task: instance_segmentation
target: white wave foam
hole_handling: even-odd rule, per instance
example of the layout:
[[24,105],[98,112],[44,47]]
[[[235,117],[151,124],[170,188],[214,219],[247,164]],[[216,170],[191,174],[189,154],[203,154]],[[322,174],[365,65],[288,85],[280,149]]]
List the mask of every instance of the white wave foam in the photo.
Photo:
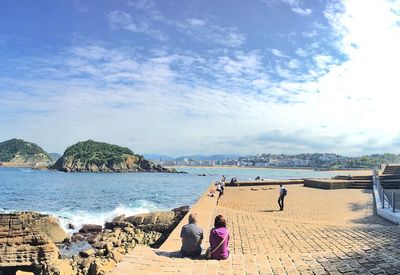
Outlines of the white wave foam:
[[[121,204],[111,211],[103,212],[93,212],[81,210],[63,210],[59,212],[55,213],[48,213],[57,217],[61,225],[67,233],[71,234],[78,231],[84,224],[91,224],[104,225],[105,222],[110,221],[116,217],[124,214],[127,216],[143,213],[147,213],[159,209],[156,205],[150,202],[144,200],[140,200],[135,202],[132,206],[126,206]],[[69,224],[74,225],[75,229],[73,230],[67,228]]]

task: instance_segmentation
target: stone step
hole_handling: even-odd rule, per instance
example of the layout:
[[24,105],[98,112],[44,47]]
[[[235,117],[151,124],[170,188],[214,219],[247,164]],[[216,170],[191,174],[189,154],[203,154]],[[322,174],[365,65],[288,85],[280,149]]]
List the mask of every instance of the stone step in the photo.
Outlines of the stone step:
[[372,186],[368,185],[367,185],[351,186],[351,185],[346,188],[348,189],[372,189]]

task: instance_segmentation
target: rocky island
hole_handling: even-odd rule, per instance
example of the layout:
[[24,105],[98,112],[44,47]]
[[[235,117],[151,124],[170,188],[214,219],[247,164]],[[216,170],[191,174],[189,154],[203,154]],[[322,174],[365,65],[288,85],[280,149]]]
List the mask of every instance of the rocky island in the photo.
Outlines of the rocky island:
[[128,148],[102,142],[98,142],[91,140],[79,142],[67,148],[62,157],[61,157],[49,168],[67,172],[173,172],[171,173],[178,172],[174,169],[168,169],[144,159],[144,157],[136,154]]
[[34,143],[29,142],[19,139],[11,139],[0,143],[0,164],[6,166],[29,167],[42,168],[46,168],[53,162],[51,156],[42,149],[41,147]]

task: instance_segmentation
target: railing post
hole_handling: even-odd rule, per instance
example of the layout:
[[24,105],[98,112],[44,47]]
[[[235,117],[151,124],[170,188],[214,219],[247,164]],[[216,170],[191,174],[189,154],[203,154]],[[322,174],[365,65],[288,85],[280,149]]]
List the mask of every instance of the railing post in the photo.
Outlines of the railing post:
[[392,211],[395,212],[395,192],[392,192]]
[[384,202],[385,198],[384,197],[384,191],[382,187],[381,192],[381,196],[382,204],[382,208],[384,208],[385,207]]

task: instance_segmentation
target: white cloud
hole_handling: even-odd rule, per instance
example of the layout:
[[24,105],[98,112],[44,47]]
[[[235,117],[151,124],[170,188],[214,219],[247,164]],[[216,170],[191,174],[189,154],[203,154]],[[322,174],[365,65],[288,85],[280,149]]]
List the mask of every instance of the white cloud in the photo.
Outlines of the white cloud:
[[134,0],[128,2],[128,6],[132,7],[137,10],[144,12],[154,20],[162,20],[165,18],[164,17],[157,7],[156,3],[154,1],[150,0]]
[[150,21],[144,18],[137,19],[125,12],[119,10],[110,12],[107,16],[109,23],[111,29],[116,30],[124,29],[136,33],[142,33],[159,40],[164,41],[168,39],[166,35],[161,32],[153,27]]
[[300,65],[299,61],[295,59],[291,59],[288,63],[288,68],[293,69],[297,69],[301,66]]
[[307,16],[311,14],[313,11],[312,9],[306,8],[302,8],[301,5],[302,4],[300,0],[279,0],[282,2],[288,4],[291,8],[292,11],[298,14],[303,16]]
[[[324,52],[321,46],[313,47],[310,53],[306,47],[296,48],[294,58],[279,49],[269,50],[278,62],[268,63],[270,57],[261,51],[229,50],[216,53],[204,52],[182,52],[165,48],[152,50],[153,55],[142,56],[136,49],[115,48],[98,45],[80,45],[69,49],[58,56],[47,58],[42,62],[23,59],[18,61],[22,67],[30,69],[29,77],[18,79],[2,77],[0,81],[0,141],[10,137],[9,133],[43,144],[48,150],[61,152],[67,146],[79,140],[91,138],[128,146],[140,153],[153,152],[178,155],[194,152],[206,153],[225,152],[241,153],[319,151],[328,151],[346,154],[362,154],[386,150],[399,153],[398,143],[400,132],[394,121],[400,116],[399,101],[400,31],[398,2],[348,0],[328,7],[325,13],[332,30],[336,48],[346,59],[338,59],[336,54]],[[239,32],[235,29],[216,27],[206,20],[184,22],[184,31],[198,39],[212,36],[208,31],[216,31],[218,39],[227,38],[229,31]],[[116,17],[110,21],[111,26],[125,29],[135,21],[130,14],[116,13]],[[298,75],[299,68],[308,65],[309,71],[302,76]],[[274,80],[272,73],[280,75],[285,80]]]
[[205,43],[210,43],[232,48],[237,48],[243,45],[246,41],[246,36],[242,33],[235,27],[227,27],[221,26],[210,21],[196,18],[190,18],[184,23],[174,23],[181,31],[199,41]]
[[272,54],[277,57],[289,57],[286,55],[281,51],[277,49],[273,48],[274,49],[271,49]]
[[400,133],[392,123],[391,117],[396,117],[400,115],[396,103],[399,98],[397,91],[399,87],[398,79],[395,72],[399,70],[400,58],[400,52],[396,49],[400,48],[400,30],[398,13],[399,9],[395,2],[377,1],[345,1],[340,4],[329,6],[326,15],[336,33],[337,41],[337,46],[349,59],[337,65],[331,56],[323,55],[314,56],[318,70],[329,69],[327,73],[318,78],[314,85],[319,94],[303,94],[299,96],[300,99],[316,106],[321,106],[320,114],[327,125],[339,132],[352,133],[353,138],[346,141],[359,146],[371,139],[381,146],[391,143]]
[[302,48],[297,48],[295,52],[298,56],[303,57],[309,56],[308,55],[307,51]]
[[202,27],[206,25],[207,24],[205,20],[198,19],[194,18],[191,18],[187,19],[187,20],[190,25],[190,26],[195,27]]

